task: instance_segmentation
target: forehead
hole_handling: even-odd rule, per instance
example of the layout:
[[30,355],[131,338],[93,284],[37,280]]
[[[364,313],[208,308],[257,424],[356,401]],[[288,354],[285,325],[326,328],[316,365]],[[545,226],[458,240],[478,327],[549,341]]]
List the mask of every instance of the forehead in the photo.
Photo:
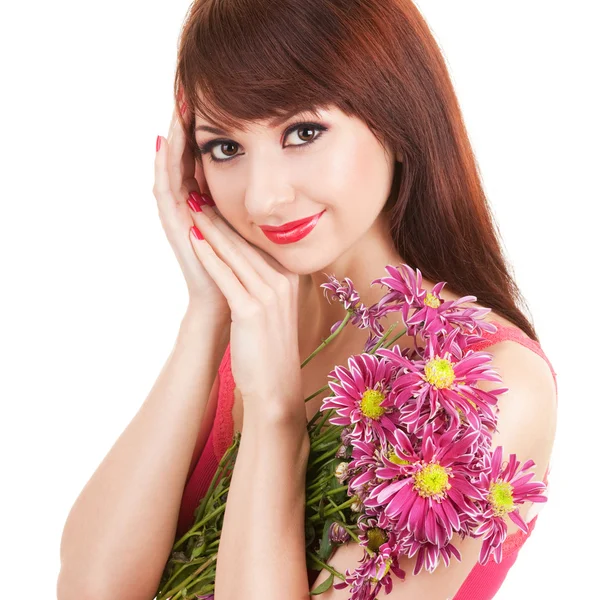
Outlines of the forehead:
[[[266,118],[247,121],[243,121],[239,129],[241,131],[248,131],[254,129],[268,129],[277,128],[290,119],[295,116],[301,114],[307,117],[313,117],[317,119],[332,115],[335,111],[341,112],[336,107],[330,106],[319,106],[293,109],[288,111],[283,111],[278,115]],[[228,128],[204,115],[195,114],[195,131],[204,131],[217,134],[223,134],[230,133],[237,130],[236,128]]]

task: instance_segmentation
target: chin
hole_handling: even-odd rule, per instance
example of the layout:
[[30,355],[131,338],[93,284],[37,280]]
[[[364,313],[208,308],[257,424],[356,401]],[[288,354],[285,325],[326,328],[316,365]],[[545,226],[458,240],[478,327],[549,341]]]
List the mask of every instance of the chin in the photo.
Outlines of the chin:
[[315,247],[308,247],[303,250],[298,249],[297,252],[286,254],[280,253],[270,254],[289,271],[299,275],[310,275],[314,273],[323,271],[327,272],[330,265],[335,262],[338,255],[334,253],[330,254],[326,249]]

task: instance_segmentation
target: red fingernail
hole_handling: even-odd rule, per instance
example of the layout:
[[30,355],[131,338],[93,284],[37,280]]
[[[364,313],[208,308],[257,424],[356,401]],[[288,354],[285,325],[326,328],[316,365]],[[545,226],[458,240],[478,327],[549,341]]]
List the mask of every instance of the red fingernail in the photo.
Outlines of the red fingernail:
[[207,203],[205,201],[199,193],[195,191],[191,191],[189,195],[195,202],[199,207],[203,207],[202,206]]
[[200,196],[203,202],[209,205],[210,206],[215,206],[215,203],[210,196],[204,193],[203,192]]
[[201,233],[195,225],[191,227],[192,232],[194,235],[198,240],[204,240],[204,239]]
[[158,152],[160,148],[161,144],[161,139],[160,134],[158,137],[157,135],[156,146],[156,152]]
[[187,203],[191,209],[195,212],[201,212],[202,208],[201,204],[192,196],[193,192],[192,192],[188,198]]

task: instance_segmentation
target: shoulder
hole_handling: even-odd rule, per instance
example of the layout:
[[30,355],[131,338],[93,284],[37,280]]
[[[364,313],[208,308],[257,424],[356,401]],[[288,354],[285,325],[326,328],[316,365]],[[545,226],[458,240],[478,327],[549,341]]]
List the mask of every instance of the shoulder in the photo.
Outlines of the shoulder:
[[512,340],[503,340],[484,349],[492,356],[491,363],[502,379],[502,383],[480,382],[479,386],[486,391],[497,387],[508,388],[508,391],[498,397],[498,415],[497,430],[492,438],[493,446],[502,445],[506,456],[510,453],[516,453],[519,460],[533,459],[536,464],[536,474],[542,478],[550,458],[556,430],[557,412],[556,388],[552,372],[546,360],[529,348]]
[[532,349],[514,340],[503,340],[486,347],[483,351],[490,354],[492,366],[498,373],[503,382],[497,383],[483,381],[478,385],[483,389],[508,388],[507,392],[498,397],[498,440],[504,439],[504,435],[530,433],[553,435],[556,422],[556,387],[552,371],[547,361]]

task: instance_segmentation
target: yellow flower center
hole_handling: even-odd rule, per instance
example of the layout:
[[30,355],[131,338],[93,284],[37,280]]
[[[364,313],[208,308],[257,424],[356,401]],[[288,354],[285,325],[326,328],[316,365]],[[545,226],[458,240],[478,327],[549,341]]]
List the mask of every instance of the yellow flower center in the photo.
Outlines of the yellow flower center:
[[431,463],[426,465],[417,473],[413,476],[414,480],[414,488],[423,498],[432,497],[439,499],[445,498],[447,490],[451,488],[449,481],[449,473],[451,469],[446,470],[445,468],[436,463]]
[[[382,579],[388,574],[392,562],[392,558],[388,558],[385,562],[386,562],[386,567],[383,574],[381,578]],[[370,580],[372,583],[376,583],[380,580],[374,577],[371,577]]]
[[362,397],[361,404],[360,403],[361,410],[364,415],[373,419],[378,419],[385,413],[385,409],[380,406],[382,402],[385,398],[384,394],[376,390],[366,390]]
[[392,462],[395,464],[400,465],[410,465],[411,463],[410,461],[400,458],[396,453],[393,447],[391,448],[390,448],[387,454],[387,458]]
[[441,303],[439,298],[438,298],[430,292],[427,292],[426,299],[425,297],[424,304],[426,305],[433,308],[437,308],[439,307]]
[[514,487],[508,482],[498,481],[491,484],[487,499],[492,506],[494,512],[494,516],[504,517],[508,513],[513,511],[516,507],[514,504],[512,492]]
[[370,550],[374,552],[378,552],[380,547],[383,543],[387,542],[388,538],[386,532],[382,529],[378,527],[374,527],[367,530],[367,537],[368,541],[367,546]]
[[425,377],[428,382],[438,388],[449,388],[452,384],[455,378],[454,369],[453,371],[452,363],[446,359],[436,357],[428,362],[425,366]]

